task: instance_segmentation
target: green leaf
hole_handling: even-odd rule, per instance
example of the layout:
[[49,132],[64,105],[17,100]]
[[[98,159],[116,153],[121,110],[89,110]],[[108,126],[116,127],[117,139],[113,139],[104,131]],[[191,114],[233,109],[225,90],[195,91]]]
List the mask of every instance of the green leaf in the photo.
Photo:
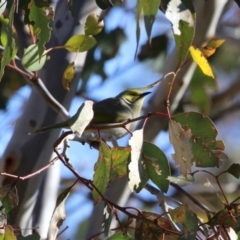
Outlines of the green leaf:
[[4,73],[4,69],[6,65],[10,63],[10,62],[15,56],[17,52],[17,36],[14,31],[15,31],[12,26],[13,26],[13,21],[15,8],[15,4],[13,3],[10,10],[9,15],[9,19],[6,19],[2,16],[0,16],[1,26],[1,42],[4,48],[3,52],[2,53],[0,71],[0,80],[1,80]]
[[194,36],[195,28],[196,15],[194,11],[194,7],[190,1],[171,0],[168,5],[166,13],[166,16],[172,24],[172,27],[176,44],[176,52],[177,56],[176,69],[178,69],[183,64],[186,59]]
[[220,226],[227,227],[231,227],[233,228],[236,224],[234,217],[233,217],[227,209],[222,209],[213,216],[207,223],[209,225],[213,227]]
[[181,35],[175,34],[174,36],[176,44],[177,63],[176,69],[177,69],[183,64],[187,57],[190,45],[191,45],[194,35],[194,27],[189,25],[187,22],[180,20],[179,23],[179,30],[181,31]]
[[82,52],[87,51],[96,45],[96,40],[95,38],[91,36],[87,36],[83,34],[78,34],[80,35],[75,35],[70,38],[64,45],[64,48],[71,52]]
[[43,5],[45,3],[42,3],[38,0],[39,1],[33,0],[31,0],[29,4],[28,5],[29,11],[30,9],[29,18],[30,22],[33,27],[33,31],[38,40],[37,44],[38,46],[38,52],[39,60],[40,60],[45,50],[45,44],[49,41],[51,32],[51,28],[49,27],[49,23],[53,21],[53,9],[49,6],[47,7]]
[[165,155],[158,147],[153,144],[149,142],[144,141],[142,149],[142,161],[144,165],[142,169],[147,172],[147,173],[149,177],[163,192],[168,192],[169,182],[167,179],[170,174],[170,170],[168,162],[168,160]]
[[138,0],[137,2],[136,11],[136,44],[137,42],[136,46],[135,57],[136,58],[138,48],[139,44],[140,36],[140,22],[139,24],[140,20],[142,11],[142,0]]
[[111,149],[111,156],[112,164],[111,168],[110,181],[112,181],[117,178],[120,178],[127,175],[128,171],[127,166],[130,155],[131,149],[130,147],[115,147]]
[[140,0],[138,1],[142,1],[142,5],[143,9],[144,19],[145,27],[149,41],[150,44],[151,42],[151,35],[152,27],[156,17],[161,1],[162,0]]
[[[103,195],[105,193],[106,187],[109,183],[117,178],[120,178],[127,175],[127,167],[128,161],[130,154],[130,150],[132,150],[128,147],[115,147],[110,149],[104,142],[100,143],[99,157],[97,162],[95,165],[95,170],[94,181],[95,185],[100,191]],[[100,196],[98,195],[97,191],[93,190],[93,194],[94,200],[96,199],[95,203],[96,203],[100,200]]]
[[73,62],[69,64],[64,71],[63,76],[62,83],[65,90],[70,91],[70,85],[73,79],[74,79],[75,69],[75,65],[74,67],[75,63]]
[[20,236],[19,235],[18,240],[40,240],[41,238],[39,234],[35,232],[33,234],[26,236]]
[[[108,146],[108,145],[101,141],[100,144],[99,151],[99,155],[98,160],[95,165],[94,168],[95,172],[93,178],[93,182],[96,187],[101,193],[102,194],[104,194],[106,190],[107,186],[109,182],[110,177],[111,159],[111,151]],[[96,204],[101,200],[101,196],[99,194],[96,190],[96,189],[93,189],[92,196],[93,194],[94,204]]]
[[175,223],[179,223],[183,225],[184,238],[180,238],[182,239],[195,240],[196,233],[198,228],[198,219],[196,214],[189,209],[187,205],[184,204],[172,210],[169,210],[169,213]]
[[133,240],[133,237],[132,239],[129,235],[125,234],[121,233],[123,232],[118,232],[114,234],[110,237],[106,239],[109,240]]
[[7,225],[5,228],[5,239],[8,240],[17,240],[17,238],[14,233],[13,228],[11,226]]
[[227,172],[234,176],[235,178],[239,179],[240,177],[240,164],[234,163],[228,168]]
[[23,66],[24,67],[29,70],[32,71],[37,71],[41,69],[44,65],[47,59],[47,55],[46,54],[42,55],[41,59],[39,59],[39,50],[38,45],[34,44],[33,44],[29,46],[24,52],[23,58],[22,58],[21,62]]
[[9,184],[10,185],[5,185],[0,188],[0,199],[3,205],[6,214],[8,213],[17,207],[19,200],[16,187]]
[[160,7],[161,0],[139,0],[137,1],[136,12],[136,40],[137,44],[136,48],[135,57],[136,57],[139,44],[140,34],[140,24],[139,24],[142,13],[143,12],[145,27],[149,41],[150,44],[151,42],[151,33],[153,24],[158,11],[159,5]]
[[[142,218],[138,217],[136,221],[136,228],[135,232],[134,239],[140,240],[153,239],[177,239],[175,234],[176,233],[171,233],[171,229],[174,232],[174,229],[168,218],[166,216],[157,214],[156,213],[148,212],[143,211],[141,215],[139,214]],[[144,221],[142,217],[143,217],[150,221]],[[168,231],[163,230],[168,228]],[[152,223],[148,222],[151,221]]]
[[190,83],[191,95],[191,102],[194,104],[196,104],[202,114],[208,115],[211,106],[211,102],[209,94],[208,88],[213,88],[211,89],[215,90],[217,89],[217,85],[216,80],[203,74],[203,73],[199,67],[197,66],[191,81]]
[[85,30],[85,34],[88,35],[95,35],[102,31],[103,27],[104,27],[104,23],[102,19],[101,21],[100,18],[97,14],[93,13],[91,14],[87,17],[84,29]]
[[182,127],[185,131],[190,129],[192,135],[190,140],[191,146],[191,151],[194,157],[189,161],[193,162],[195,161],[197,167],[218,167],[221,163],[220,159],[225,159],[228,157],[222,152],[225,148],[224,143],[220,140],[216,140],[218,132],[215,126],[211,120],[207,117],[199,113],[191,112],[187,112],[189,113],[184,113],[178,114],[172,117],[172,119],[180,123]]

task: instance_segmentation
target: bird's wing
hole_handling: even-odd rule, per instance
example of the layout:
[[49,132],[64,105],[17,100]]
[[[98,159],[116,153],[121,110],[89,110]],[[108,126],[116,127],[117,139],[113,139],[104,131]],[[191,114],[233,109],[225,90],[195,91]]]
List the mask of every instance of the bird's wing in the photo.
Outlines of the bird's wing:
[[[129,106],[123,104],[120,99],[113,98],[109,98],[98,102],[94,103],[93,108],[94,113],[94,117],[92,123],[94,124],[98,124],[103,123],[101,124],[114,123],[118,123],[123,122],[130,118],[132,118],[132,115],[131,110]],[[116,115],[116,111],[118,112]]]

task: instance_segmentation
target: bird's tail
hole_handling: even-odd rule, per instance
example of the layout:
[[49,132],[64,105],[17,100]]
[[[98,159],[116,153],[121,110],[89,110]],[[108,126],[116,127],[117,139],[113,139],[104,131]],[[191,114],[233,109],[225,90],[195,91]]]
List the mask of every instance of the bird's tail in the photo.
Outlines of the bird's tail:
[[63,121],[65,122],[62,122],[48,126],[38,129],[35,131],[29,133],[29,135],[33,134],[40,133],[54,129],[65,128],[70,128],[68,124],[68,121]]

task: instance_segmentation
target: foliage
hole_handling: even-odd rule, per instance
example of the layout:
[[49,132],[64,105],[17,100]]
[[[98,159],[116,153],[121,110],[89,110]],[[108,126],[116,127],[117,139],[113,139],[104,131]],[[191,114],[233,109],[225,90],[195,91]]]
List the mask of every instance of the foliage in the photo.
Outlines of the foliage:
[[[63,123],[72,131],[63,134],[54,144],[54,150],[58,157],[52,161],[60,160],[76,177],[76,182],[60,194],[49,227],[49,235],[52,239],[56,238],[58,230],[65,218],[64,204],[75,184],[80,181],[91,191],[94,204],[104,201],[107,209],[104,218],[104,233],[107,239],[197,239],[229,236],[227,231],[230,227],[239,235],[239,218],[238,203],[239,197],[230,202],[219,181],[219,177],[228,174],[238,179],[240,175],[240,164],[234,163],[226,170],[222,169],[218,175],[211,172],[212,167],[219,167],[228,158],[224,152],[225,146],[222,140],[218,140],[218,130],[210,118],[201,113],[195,112],[183,112],[171,116],[168,104],[166,108],[167,115],[159,110],[119,124],[98,126],[97,131],[115,128],[126,128],[127,124],[141,119],[145,121],[141,129],[133,132],[128,146],[111,146],[106,139],[98,139],[96,146],[99,152],[99,156],[94,168],[94,174],[91,181],[80,176],[70,163],[67,154],[68,143],[65,136],[74,133],[79,139],[93,119],[92,101],[85,101],[74,116]],[[73,35],[62,45],[47,49],[46,45],[51,35],[50,23],[53,21],[54,11],[48,1],[38,1],[30,0],[23,4],[12,3],[7,14],[0,17],[1,25],[1,40],[2,50],[1,59],[0,78],[4,77],[4,72],[9,66],[21,74],[29,81],[33,81],[38,77],[37,72],[43,68],[46,61],[52,61],[48,58],[49,52],[63,49],[78,54],[98,46],[98,35],[103,27],[103,20],[98,16],[94,14],[89,15],[85,23],[84,33]],[[199,99],[209,94],[203,89],[204,84],[215,87],[215,83],[211,78],[215,78],[214,73],[208,59],[224,43],[224,39],[210,39],[202,46],[192,46],[196,27],[196,13],[190,0],[178,0],[169,2],[164,12],[167,18],[171,21],[174,39],[176,44],[176,67],[174,72],[167,74],[171,76],[166,102],[169,104],[173,86],[176,78],[184,66],[192,60],[199,66],[197,80],[193,80],[190,86],[192,90],[192,100],[202,112],[207,113],[209,108],[207,100]],[[186,204],[176,201],[174,205],[164,209],[163,213],[157,212],[148,212],[132,207],[122,207],[108,200],[104,194],[113,180],[127,176],[130,190],[138,193],[145,189],[154,188],[156,197],[161,204],[170,186],[185,186],[191,184],[196,184],[194,176],[203,172],[213,177],[221,192],[223,200],[222,209],[216,213],[206,208],[199,202],[198,206],[204,208],[208,219],[204,223],[193,209]],[[175,152],[171,157],[179,168],[181,176],[172,176],[168,159],[163,150],[154,144],[143,140],[144,136],[143,132],[145,124],[152,115],[169,119],[169,138]],[[138,0],[136,8],[136,56],[140,38],[140,22],[143,17],[150,47],[152,40],[151,36],[152,28],[161,4],[161,0]],[[16,239],[13,227],[7,224],[6,214],[13,213],[18,203],[18,195],[15,185],[5,185],[0,190],[0,200],[2,204],[1,228],[5,230],[1,235],[8,239]],[[20,62],[17,56],[18,50],[18,38],[13,24],[14,16],[17,7],[24,12],[25,23],[29,28],[33,42],[26,48]],[[74,74],[74,59],[65,69],[62,81],[65,89],[69,90]],[[110,231],[109,227],[114,215],[119,223],[118,231],[108,238]],[[114,52],[105,57],[101,66],[110,58],[116,55],[120,44],[115,42]],[[113,4],[109,1],[95,1],[103,9],[111,8]],[[119,220],[119,212],[124,213],[128,221],[123,223]],[[77,1],[69,1],[69,8],[74,16],[74,5]],[[164,78],[143,88],[147,89],[159,84]],[[35,175],[31,172],[31,176],[10,176],[22,180]],[[21,239],[41,239],[35,234]],[[64,151],[60,153],[58,147],[60,143],[64,143]],[[199,84],[206,74],[206,82]],[[51,166],[51,162],[47,167],[39,170],[36,174]],[[194,163],[196,167],[198,170],[193,170]],[[150,184],[149,179],[154,185]],[[131,232],[132,225],[134,230]]]

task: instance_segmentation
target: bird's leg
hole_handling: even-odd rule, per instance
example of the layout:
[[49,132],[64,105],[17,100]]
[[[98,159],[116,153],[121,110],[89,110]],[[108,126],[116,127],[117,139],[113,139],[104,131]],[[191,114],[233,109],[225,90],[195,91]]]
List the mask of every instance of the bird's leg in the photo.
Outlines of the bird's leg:
[[100,129],[98,127],[97,130],[99,141],[101,141]]
[[114,147],[118,147],[118,144],[116,138],[112,135],[111,139],[109,139],[113,146]]

